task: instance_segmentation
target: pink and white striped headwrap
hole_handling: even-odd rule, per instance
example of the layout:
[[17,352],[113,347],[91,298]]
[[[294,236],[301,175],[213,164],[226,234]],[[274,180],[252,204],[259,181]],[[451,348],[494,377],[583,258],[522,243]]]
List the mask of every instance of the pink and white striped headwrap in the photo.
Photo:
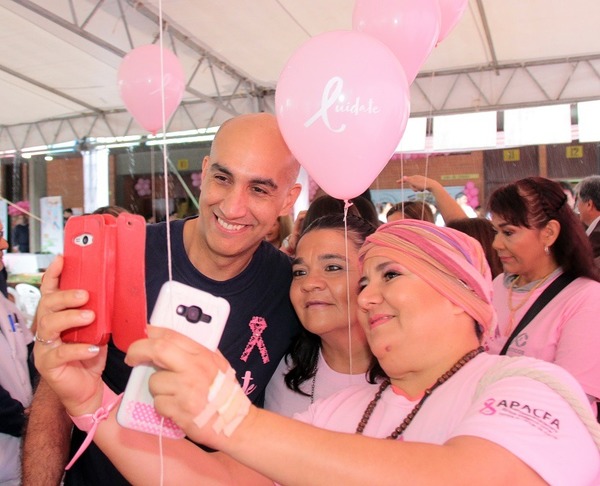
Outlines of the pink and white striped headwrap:
[[360,251],[359,258],[362,265],[366,257],[383,256],[397,262],[421,278],[453,303],[461,308],[481,325],[486,333],[494,329],[496,322],[496,314],[491,302],[492,296],[491,272],[480,243],[473,238],[461,232],[445,227],[439,227],[426,221],[407,219],[385,224],[379,227],[376,232],[369,236]]

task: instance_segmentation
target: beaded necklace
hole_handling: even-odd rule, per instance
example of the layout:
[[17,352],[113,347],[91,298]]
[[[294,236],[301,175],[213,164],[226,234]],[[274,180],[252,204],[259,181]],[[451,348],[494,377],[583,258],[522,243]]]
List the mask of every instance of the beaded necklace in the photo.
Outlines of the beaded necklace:
[[[401,424],[386,438],[388,439],[395,440],[403,433],[413,420],[423,405],[426,399],[431,395],[434,390],[444,383],[458,371],[467,363],[479,354],[484,351],[484,347],[479,347],[466,354],[458,361],[446,372],[436,380],[436,381],[430,388],[426,389],[422,398],[413,409],[405,418]],[[362,435],[365,428],[377,404],[386,388],[391,384],[387,378],[380,386],[373,399],[366,408],[360,421],[356,429],[356,433]]]
[[509,322],[505,334],[506,336],[510,336],[513,330],[514,326],[514,317],[517,311],[525,305],[528,301],[533,292],[546,282],[549,277],[554,273],[554,270],[534,284],[532,288],[527,291],[521,301],[517,305],[513,306],[513,290],[516,285],[517,281],[520,280],[520,275],[515,278],[511,283],[508,289],[508,298],[509,318]]
[[315,391],[316,379],[316,375],[318,371],[318,367],[315,371],[315,372],[312,379],[312,383],[310,397],[310,404],[313,404],[314,402]]

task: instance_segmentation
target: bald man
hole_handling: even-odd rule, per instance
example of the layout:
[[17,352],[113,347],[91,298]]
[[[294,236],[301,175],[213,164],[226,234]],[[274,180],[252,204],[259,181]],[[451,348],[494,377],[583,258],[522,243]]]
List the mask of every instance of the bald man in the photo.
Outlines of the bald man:
[[[225,122],[216,134],[210,153],[202,162],[202,175],[198,217],[170,222],[173,279],[225,298],[230,302],[231,312],[219,348],[231,364],[247,396],[258,405],[262,404],[264,389],[285,351],[300,327],[288,297],[291,275],[290,259],[263,239],[280,215],[289,214],[301,190],[296,181],[300,167],[283,140],[274,116],[265,113],[238,116]],[[68,457],[71,423],[52,391],[42,381],[35,395],[26,436],[23,463],[23,485],[58,484]],[[166,222],[147,227],[146,258],[146,275],[147,309],[150,316],[161,285],[168,280]],[[102,453],[92,444],[65,476],[65,485],[109,485],[128,484]],[[109,354],[102,380],[117,393],[122,393],[131,369],[123,363],[124,354],[109,344]],[[76,450],[85,437],[84,433],[74,428],[70,454]]]

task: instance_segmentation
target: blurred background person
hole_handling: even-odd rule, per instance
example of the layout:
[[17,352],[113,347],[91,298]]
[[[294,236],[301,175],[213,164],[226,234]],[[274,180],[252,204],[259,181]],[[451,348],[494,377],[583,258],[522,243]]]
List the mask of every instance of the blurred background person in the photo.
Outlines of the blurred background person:
[[570,208],[574,210],[576,205],[575,194],[575,190],[571,184],[567,181],[562,180],[558,182],[567,198],[567,204]]
[[600,176],[594,175],[583,179],[577,186],[577,199],[576,208],[580,219],[586,227],[586,233],[592,246],[593,253],[596,263],[600,263],[600,225],[598,224],[600,221]]
[[405,219],[415,219],[427,221],[433,223],[435,222],[434,214],[428,204],[421,201],[406,201],[392,205],[388,211],[386,217],[388,222],[390,222]]
[[464,208],[451,196],[442,184],[435,180],[419,175],[405,176],[396,182],[404,185],[416,192],[429,191],[435,199],[438,214],[433,216],[436,218],[435,224],[439,225],[443,225],[448,221],[455,219],[459,219],[469,215],[465,212]]
[[600,328],[598,321],[600,310],[600,279],[592,258],[591,246],[581,224],[567,203],[567,197],[558,183],[541,177],[529,177],[501,187],[492,193],[489,202],[492,222],[497,233],[493,244],[502,263],[504,272],[494,280],[493,304],[498,314],[498,323],[495,334],[485,343],[491,353],[500,353],[521,319],[546,288],[564,272],[575,278],[539,312],[523,330],[508,343],[506,354],[512,356],[531,356],[558,364],[578,379],[592,402],[596,402],[600,396]]
[[492,273],[492,278],[494,278],[503,272],[503,268],[497,252],[493,247],[493,243],[495,238],[496,232],[493,225],[490,220],[479,217],[477,218],[465,218],[452,220],[448,222],[446,226],[462,232],[476,239],[481,244]]
[[15,223],[13,227],[12,238],[12,243],[11,247],[12,252],[19,253],[29,253],[29,226],[27,218],[24,214],[20,214],[15,217]]
[[477,213],[468,203],[468,198],[464,192],[460,192],[455,195],[455,200],[461,208],[469,218],[474,218],[478,217]]
[[126,209],[120,206],[114,205],[110,205],[106,206],[99,207],[95,210],[94,210],[92,214],[107,214],[111,215],[117,218],[119,214],[124,213],[128,213],[130,212]]
[[[32,336],[26,324],[26,320],[20,313],[14,303],[8,300],[4,275],[4,265],[0,257],[1,292],[0,299],[0,484],[15,486],[20,485],[21,465],[21,440],[26,418],[26,412],[31,402],[32,396],[32,385],[34,374],[29,357],[32,347]],[[0,223],[0,252],[8,248],[8,243],[4,237],[2,223]]]
[[272,244],[277,248],[281,247],[284,240],[291,234],[293,226],[293,219],[291,215],[283,215],[279,216],[265,237],[265,240]]
[[73,215],[73,211],[72,208],[65,208],[63,211],[63,221],[65,225],[67,221],[70,217],[74,216]]

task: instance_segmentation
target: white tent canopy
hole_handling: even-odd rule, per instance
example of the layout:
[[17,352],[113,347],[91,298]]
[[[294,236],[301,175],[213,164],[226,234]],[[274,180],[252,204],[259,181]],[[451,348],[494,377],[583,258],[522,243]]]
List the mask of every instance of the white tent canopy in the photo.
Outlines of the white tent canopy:
[[[117,89],[117,72],[123,57],[136,46],[158,42],[159,1],[151,0],[0,0],[0,151],[98,137],[145,134],[124,108]],[[596,0],[472,0],[460,24],[432,53],[411,88],[411,116],[416,117],[564,103],[600,99],[600,3]],[[306,40],[325,31],[351,28],[353,0],[256,0],[250,1],[162,0],[163,44],[176,52],[184,67],[187,84],[184,100],[167,129],[173,132],[217,125],[237,113],[273,110],[275,89],[279,73],[291,54]]]

